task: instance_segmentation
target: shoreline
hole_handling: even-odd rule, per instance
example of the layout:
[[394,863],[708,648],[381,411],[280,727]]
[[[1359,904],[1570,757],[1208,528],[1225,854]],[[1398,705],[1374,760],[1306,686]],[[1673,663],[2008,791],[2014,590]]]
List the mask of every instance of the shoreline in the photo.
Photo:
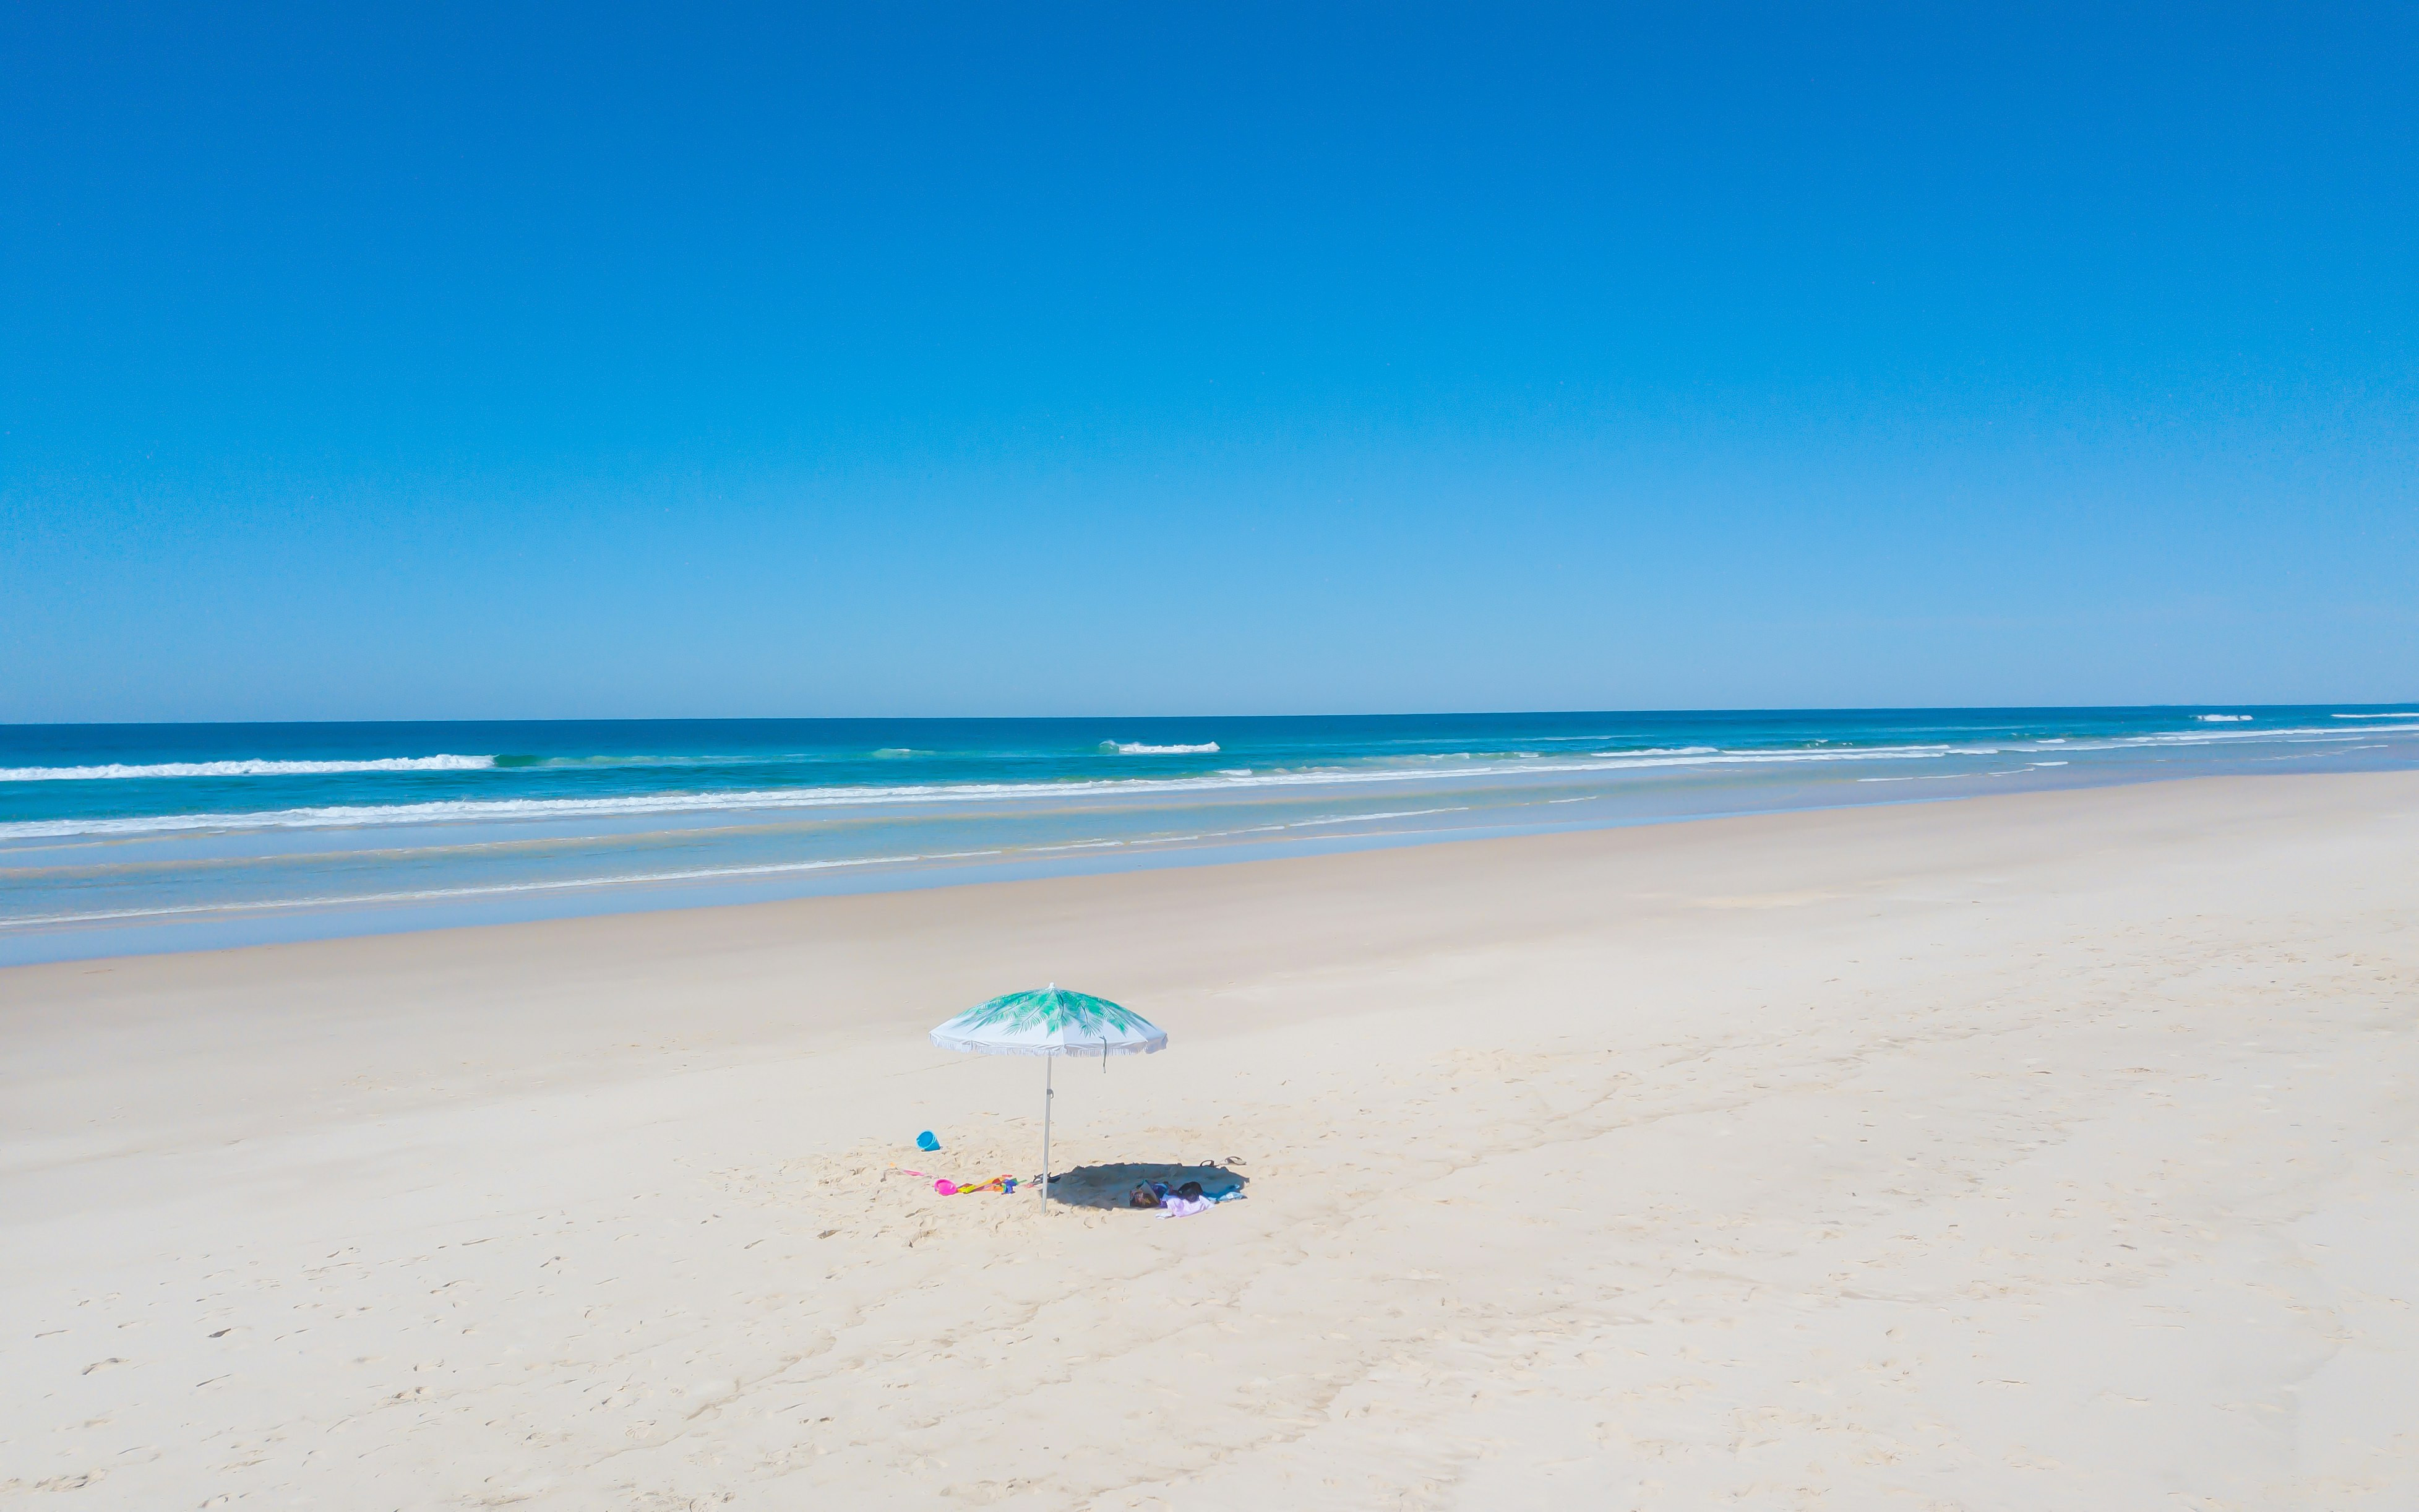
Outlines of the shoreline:
[[[1087,851],[1081,856],[987,852],[808,862],[657,875],[591,877],[549,883],[51,916],[0,920],[0,968],[474,928],[585,918],[624,918],[833,897],[906,893],[1059,878],[1252,864],[1317,856],[1787,815],[1967,801],[1971,798],[2311,775],[2299,773],[2170,773],[2121,770],[2059,777],[2038,786],[1882,797],[1816,796],[1820,790],[1748,807],[1630,813],[1561,822],[1546,821],[1170,844],[1155,841],[1101,842],[1042,849]],[[1910,780],[1866,778],[1855,782]]]
[[[77,1487],[86,1506],[279,1495],[332,1506],[790,1504],[812,1493],[857,1506],[1537,1504],[1589,1495],[1671,1508],[1777,1495],[2120,1508],[2165,1498],[2330,1508],[2399,1505],[2419,1484],[2419,1448],[2397,1420],[2419,1349],[2398,1236],[2419,1218],[2419,773],[2204,779],[1667,824],[1183,868],[0,968],[0,1191],[7,1314],[29,1324],[0,1346],[0,1490]],[[1248,1196],[1194,1220],[936,1196],[886,1174],[895,1163],[983,1177],[1030,1162],[1040,1080],[1030,1062],[944,1055],[923,1032],[970,1001],[1050,978],[1129,1003],[1170,1031],[1170,1054],[1062,1072],[1055,1138],[1065,1167],[1233,1161]]]

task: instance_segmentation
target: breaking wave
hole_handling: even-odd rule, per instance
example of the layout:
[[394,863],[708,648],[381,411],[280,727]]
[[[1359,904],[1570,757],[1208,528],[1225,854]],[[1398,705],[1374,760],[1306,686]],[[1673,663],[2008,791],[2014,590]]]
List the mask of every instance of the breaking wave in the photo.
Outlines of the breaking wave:
[[[886,783],[674,791],[589,796],[493,796],[260,808],[247,810],[100,815],[0,821],[0,842],[62,838],[460,824],[579,821],[649,815],[690,816],[1063,799],[1091,795],[1136,795],[1456,780],[1521,775],[1536,777],[1635,771],[1913,764],[2055,749],[2059,755],[2199,747],[2241,747],[2249,742],[2328,745],[2384,733],[2419,733],[2419,722],[2269,728],[2257,732],[2226,726],[2138,734],[1855,747],[1822,742],[1784,748],[1724,748],[1697,745],[1536,756],[1529,753],[1406,755],[1369,764],[1238,767],[1184,775]],[[351,763],[199,763],[140,767],[31,768],[0,775],[160,776],[478,769],[497,758],[442,756]],[[1119,754],[1210,753],[1216,744],[1156,746],[1107,741],[1100,749]]]
[[250,760],[159,764],[0,768],[0,781],[85,780],[144,779],[259,777],[388,772],[463,771],[494,769],[498,763],[496,756],[442,755],[346,761],[299,761]]
[[971,782],[663,793],[578,798],[449,799],[396,804],[322,806],[252,812],[198,812],[0,823],[0,841],[85,835],[134,835],[201,831],[395,825],[435,823],[577,819],[608,816],[790,810],[840,807],[975,802],[1101,795],[1149,795],[1221,790],[1394,783],[1553,771],[1575,774],[1674,767],[1936,760],[1953,754],[1988,754],[1996,748],[1929,744],[1875,748],[1724,751],[1707,748],[1683,748],[1671,753],[1610,752],[1560,759],[1549,764],[1482,761],[1442,768],[1426,763],[1372,768],[1318,767],[1148,778],[999,782]]

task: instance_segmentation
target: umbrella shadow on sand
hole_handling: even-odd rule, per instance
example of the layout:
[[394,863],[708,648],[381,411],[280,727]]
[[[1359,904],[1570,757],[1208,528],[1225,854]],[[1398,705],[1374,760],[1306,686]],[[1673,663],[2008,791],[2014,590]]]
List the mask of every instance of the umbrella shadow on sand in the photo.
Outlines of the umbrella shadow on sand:
[[1198,1181],[1209,1196],[1247,1186],[1250,1179],[1225,1165],[1159,1163],[1115,1163],[1076,1167],[1063,1172],[1050,1185],[1050,1199],[1055,1203],[1092,1209],[1128,1209],[1133,1188],[1144,1181],[1162,1181],[1173,1188],[1188,1181]]

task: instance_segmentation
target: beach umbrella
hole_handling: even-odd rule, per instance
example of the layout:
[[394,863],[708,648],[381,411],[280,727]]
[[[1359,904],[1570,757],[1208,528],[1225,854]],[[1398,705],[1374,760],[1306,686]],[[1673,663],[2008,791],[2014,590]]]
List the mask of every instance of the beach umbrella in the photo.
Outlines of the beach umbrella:
[[1045,1057],[1045,1088],[1040,1189],[1044,1212],[1047,1201],[1053,1062],[1060,1057],[1102,1057],[1155,1053],[1165,1048],[1168,1036],[1136,1012],[1105,999],[1056,988],[1055,982],[1045,989],[1008,994],[970,1009],[933,1029],[931,1038],[941,1048],[981,1054]]

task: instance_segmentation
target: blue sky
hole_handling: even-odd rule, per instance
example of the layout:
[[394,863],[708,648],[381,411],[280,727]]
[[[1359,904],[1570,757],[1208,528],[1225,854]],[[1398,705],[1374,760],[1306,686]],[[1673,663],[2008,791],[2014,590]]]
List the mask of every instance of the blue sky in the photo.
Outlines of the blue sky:
[[659,8],[7,8],[0,47],[0,720],[1252,712],[2410,699],[2419,682],[2419,11],[2408,7],[956,7],[904,5],[678,14]]

